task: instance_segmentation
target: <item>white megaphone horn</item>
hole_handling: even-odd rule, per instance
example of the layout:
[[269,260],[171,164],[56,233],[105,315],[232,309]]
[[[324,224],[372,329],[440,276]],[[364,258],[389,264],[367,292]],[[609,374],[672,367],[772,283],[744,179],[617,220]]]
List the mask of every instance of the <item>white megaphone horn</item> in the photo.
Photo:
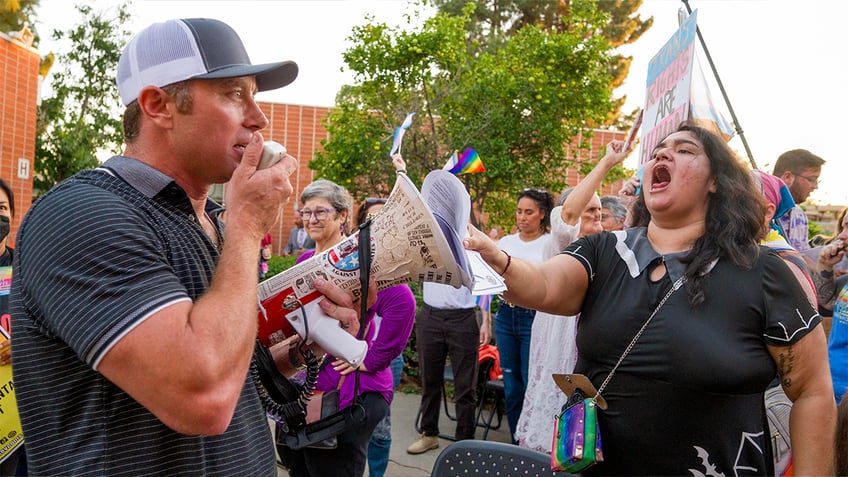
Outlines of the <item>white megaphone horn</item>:
[[[354,366],[360,365],[367,352],[367,344],[357,339],[341,328],[339,322],[322,313],[318,304],[322,296],[312,285],[317,277],[331,281],[350,293],[356,302],[361,296],[359,277],[360,266],[359,231],[346,238],[332,248],[314,256],[260,283],[259,290],[259,340],[268,349],[296,333],[315,342],[334,357],[343,359]],[[451,285],[457,288],[464,285],[471,287],[471,275],[468,271],[464,252],[453,228],[443,219],[434,215],[406,174],[398,174],[398,180],[384,207],[371,219],[370,242],[372,257],[370,270],[379,290],[403,283],[426,281]]]

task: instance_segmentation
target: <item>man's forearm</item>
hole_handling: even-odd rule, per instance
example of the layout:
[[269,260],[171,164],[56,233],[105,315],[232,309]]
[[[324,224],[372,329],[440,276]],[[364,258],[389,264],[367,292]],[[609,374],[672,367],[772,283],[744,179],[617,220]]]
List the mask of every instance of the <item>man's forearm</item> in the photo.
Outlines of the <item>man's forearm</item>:
[[832,310],[835,302],[836,294],[835,280],[833,270],[821,269],[823,270],[814,270],[811,274],[816,290],[818,297],[818,304],[825,309]]

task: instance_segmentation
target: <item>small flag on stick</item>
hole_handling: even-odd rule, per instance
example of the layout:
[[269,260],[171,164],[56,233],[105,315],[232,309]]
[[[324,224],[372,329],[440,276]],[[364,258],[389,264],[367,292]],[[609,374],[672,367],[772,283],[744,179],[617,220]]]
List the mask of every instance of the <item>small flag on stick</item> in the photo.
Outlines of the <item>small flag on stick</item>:
[[466,148],[460,155],[456,150],[451,156],[443,168],[454,174],[485,172],[485,168],[477,152],[471,148]]
[[400,153],[402,140],[406,130],[411,126],[412,122],[412,117],[417,113],[413,112],[407,115],[400,127],[396,127],[393,144],[389,155],[392,156],[396,153]]

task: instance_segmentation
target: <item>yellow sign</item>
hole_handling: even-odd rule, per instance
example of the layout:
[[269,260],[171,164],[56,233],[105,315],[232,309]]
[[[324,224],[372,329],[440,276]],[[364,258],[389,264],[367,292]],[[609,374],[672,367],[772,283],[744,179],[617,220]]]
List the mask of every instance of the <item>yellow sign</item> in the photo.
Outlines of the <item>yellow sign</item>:
[[[12,376],[12,365],[0,366],[0,463],[7,458],[24,442],[24,438],[20,421]],[[0,342],[9,338],[8,332],[0,325]]]

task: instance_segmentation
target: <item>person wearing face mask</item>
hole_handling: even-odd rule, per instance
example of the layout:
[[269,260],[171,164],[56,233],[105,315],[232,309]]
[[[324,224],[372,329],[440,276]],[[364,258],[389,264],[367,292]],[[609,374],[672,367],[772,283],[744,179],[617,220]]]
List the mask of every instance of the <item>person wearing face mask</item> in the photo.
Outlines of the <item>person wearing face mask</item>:
[[[9,290],[14,254],[14,250],[10,245],[11,220],[14,218],[15,208],[14,196],[11,188],[5,180],[0,179],[0,253],[0,275],[3,279],[0,284],[0,323],[6,333],[11,334],[11,320],[9,312]],[[6,455],[0,464],[0,475],[26,475],[24,447],[22,443],[17,449]],[[0,366],[11,366],[11,341],[0,335]]]
[[[515,305],[502,297],[494,323],[494,333],[503,372],[506,412],[510,430],[510,434],[515,442],[515,435],[527,385],[531,331],[536,310]],[[550,238],[550,213],[553,206],[552,196],[546,190],[527,188],[519,192],[515,215],[518,232],[502,237],[498,242],[499,248],[513,257],[519,257],[533,263],[541,263],[544,259],[544,250]]]
[[11,221],[14,217],[15,208],[14,203],[14,197],[11,189],[5,180],[0,179],[0,266],[11,266],[13,258],[14,251],[9,245],[9,236],[11,228]]

